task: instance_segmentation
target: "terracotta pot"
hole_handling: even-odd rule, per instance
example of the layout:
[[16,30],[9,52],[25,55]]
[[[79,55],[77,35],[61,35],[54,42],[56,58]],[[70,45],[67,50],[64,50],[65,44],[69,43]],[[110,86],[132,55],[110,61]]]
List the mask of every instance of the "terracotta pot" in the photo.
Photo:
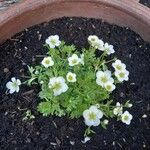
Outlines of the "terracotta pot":
[[65,16],[74,17],[72,16],[83,17],[98,18],[102,19],[107,22],[115,24],[120,26],[124,26],[129,27],[136,32],[141,35],[144,40],[150,41],[150,9],[143,5],[138,3],[138,0],[22,0],[21,2],[15,5],[4,11],[0,12],[0,41],[1,43],[15,34],[19,32],[28,27],[44,22],[48,21]]

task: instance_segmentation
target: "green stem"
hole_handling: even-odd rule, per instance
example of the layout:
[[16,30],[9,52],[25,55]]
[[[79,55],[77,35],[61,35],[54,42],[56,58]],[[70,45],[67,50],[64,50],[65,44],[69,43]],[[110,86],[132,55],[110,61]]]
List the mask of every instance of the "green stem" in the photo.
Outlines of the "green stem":
[[108,61],[104,62],[106,64],[112,62],[116,60],[116,58],[114,58]]

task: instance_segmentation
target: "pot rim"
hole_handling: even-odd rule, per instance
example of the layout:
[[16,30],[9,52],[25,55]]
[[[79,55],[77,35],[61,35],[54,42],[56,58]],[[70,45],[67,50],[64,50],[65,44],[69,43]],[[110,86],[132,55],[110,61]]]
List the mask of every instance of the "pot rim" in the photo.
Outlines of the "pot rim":
[[[140,22],[141,22],[146,25],[147,25],[148,28],[147,28],[149,35],[150,33],[150,9],[147,7],[137,2],[137,0],[119,0],[121,1],[115,0],[75,0],[77,1],[71,0],[30,0],[23,0],[18,3],[12,6],[8,9],[1,12],[0,17],[0,30],[1,32],[1,28],[10,21],[17,17],[25,14],[31,10],[35,11],[41,8],[42,7],[47,7],[47,5],[56,5],[65,3],[69,4],[74,3],[85,3],[94,4],[96,8],[97,7],[100,5],[104,5],[102,6],[113,8],[117,10],[121,11],[127,15],[129,15],[131,16]],[[150,36],[146,37],[148,36],[145,37],[141,34],[142,37],[146,40],[150,41]],[[1,41],[1,36],[0,38],[0,43]],[[30,24],[29,26],[26,27],[30,27]],[[82,17],[82,16],[83,15],[79,16]],[[18,31],[14,32],[17,33],[17,32]],[[55,19],[57,19],[56,17]],[[5,37],[4,39],[6,39]],[[3,38],[2,39],[3,41]]]

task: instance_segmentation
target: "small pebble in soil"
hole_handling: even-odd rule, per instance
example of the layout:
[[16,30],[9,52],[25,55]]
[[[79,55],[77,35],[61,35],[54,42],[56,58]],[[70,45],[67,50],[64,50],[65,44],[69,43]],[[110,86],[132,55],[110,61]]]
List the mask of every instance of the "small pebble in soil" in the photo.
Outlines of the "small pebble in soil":
[[75,141],[70,141],[70,144],[74,146],[75,145]]
[[147,115],[145,114],[141,117],[143,118],[147,118]]
[[8,68],[4,68],[4,73],[8,73],[9,71],[9,69]]

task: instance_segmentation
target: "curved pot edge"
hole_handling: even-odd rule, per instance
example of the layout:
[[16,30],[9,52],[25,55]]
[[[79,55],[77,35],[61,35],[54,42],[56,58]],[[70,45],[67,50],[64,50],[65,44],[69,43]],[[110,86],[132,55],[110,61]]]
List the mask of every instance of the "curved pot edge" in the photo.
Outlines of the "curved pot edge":
[[[135,23],[136,21],[146,25],[147,29],[143,28],[143,31],[138,30],[137,26],[134,30],[134,26],[136,26],[136,24],[132,24],[132,22],[131,21],[131,26],[128,26],[132,29],[141,35],[145,40],[150,41],[150,15],[146,15],[149,14],[150,14],[150,9],[144,6],[143,5],[131,0],[122,0],[118,2],[117,0],[112,0],[114,1],[108,0],[80,0],[76,1],[64,0],[55,0],[49,1],[51,0],[45,0],[41,2],[41,0],[24,0],[19,3],[13,6],[9,9],[5,11],[3,11],[0,15],[0,30],[3,34],[4,26],[9,23],[10,23],[12,19],[22,16],[20,15],[24,15],[30,11],[36,11],[42,7],[53,6],[60,3],[61,4],[66,3],[66,4],[80,3],[90,3],[95,5],[95,7],[99,7],[101,5],[104,7],[109,7],[110,10],[113,9],[119,10],[123,12],[126,16],[127,14],[131,16],[135,19]],[[8,33],[11,35],[3,35],[3,37],[0,37],[0,42],[2,42],[11,36],[22,30],[23,29],[20,30],[12,31],[12,33]],[[32,24],[28,23],[30,24],[25,27],[29,27],[37,23]],[[109,20],[102,18],[100,19],[103,19],[110,23]],[[51,19],[56,19],[60,17],[58,16]],[[124,26],[123,24],[121,25],[119,24],[120,26]],[[76,16],[76,14],[73,15]],[[44,21],[49,21],[47,20],[46,20]],[[17,9],[18,7],[18,11]]]

